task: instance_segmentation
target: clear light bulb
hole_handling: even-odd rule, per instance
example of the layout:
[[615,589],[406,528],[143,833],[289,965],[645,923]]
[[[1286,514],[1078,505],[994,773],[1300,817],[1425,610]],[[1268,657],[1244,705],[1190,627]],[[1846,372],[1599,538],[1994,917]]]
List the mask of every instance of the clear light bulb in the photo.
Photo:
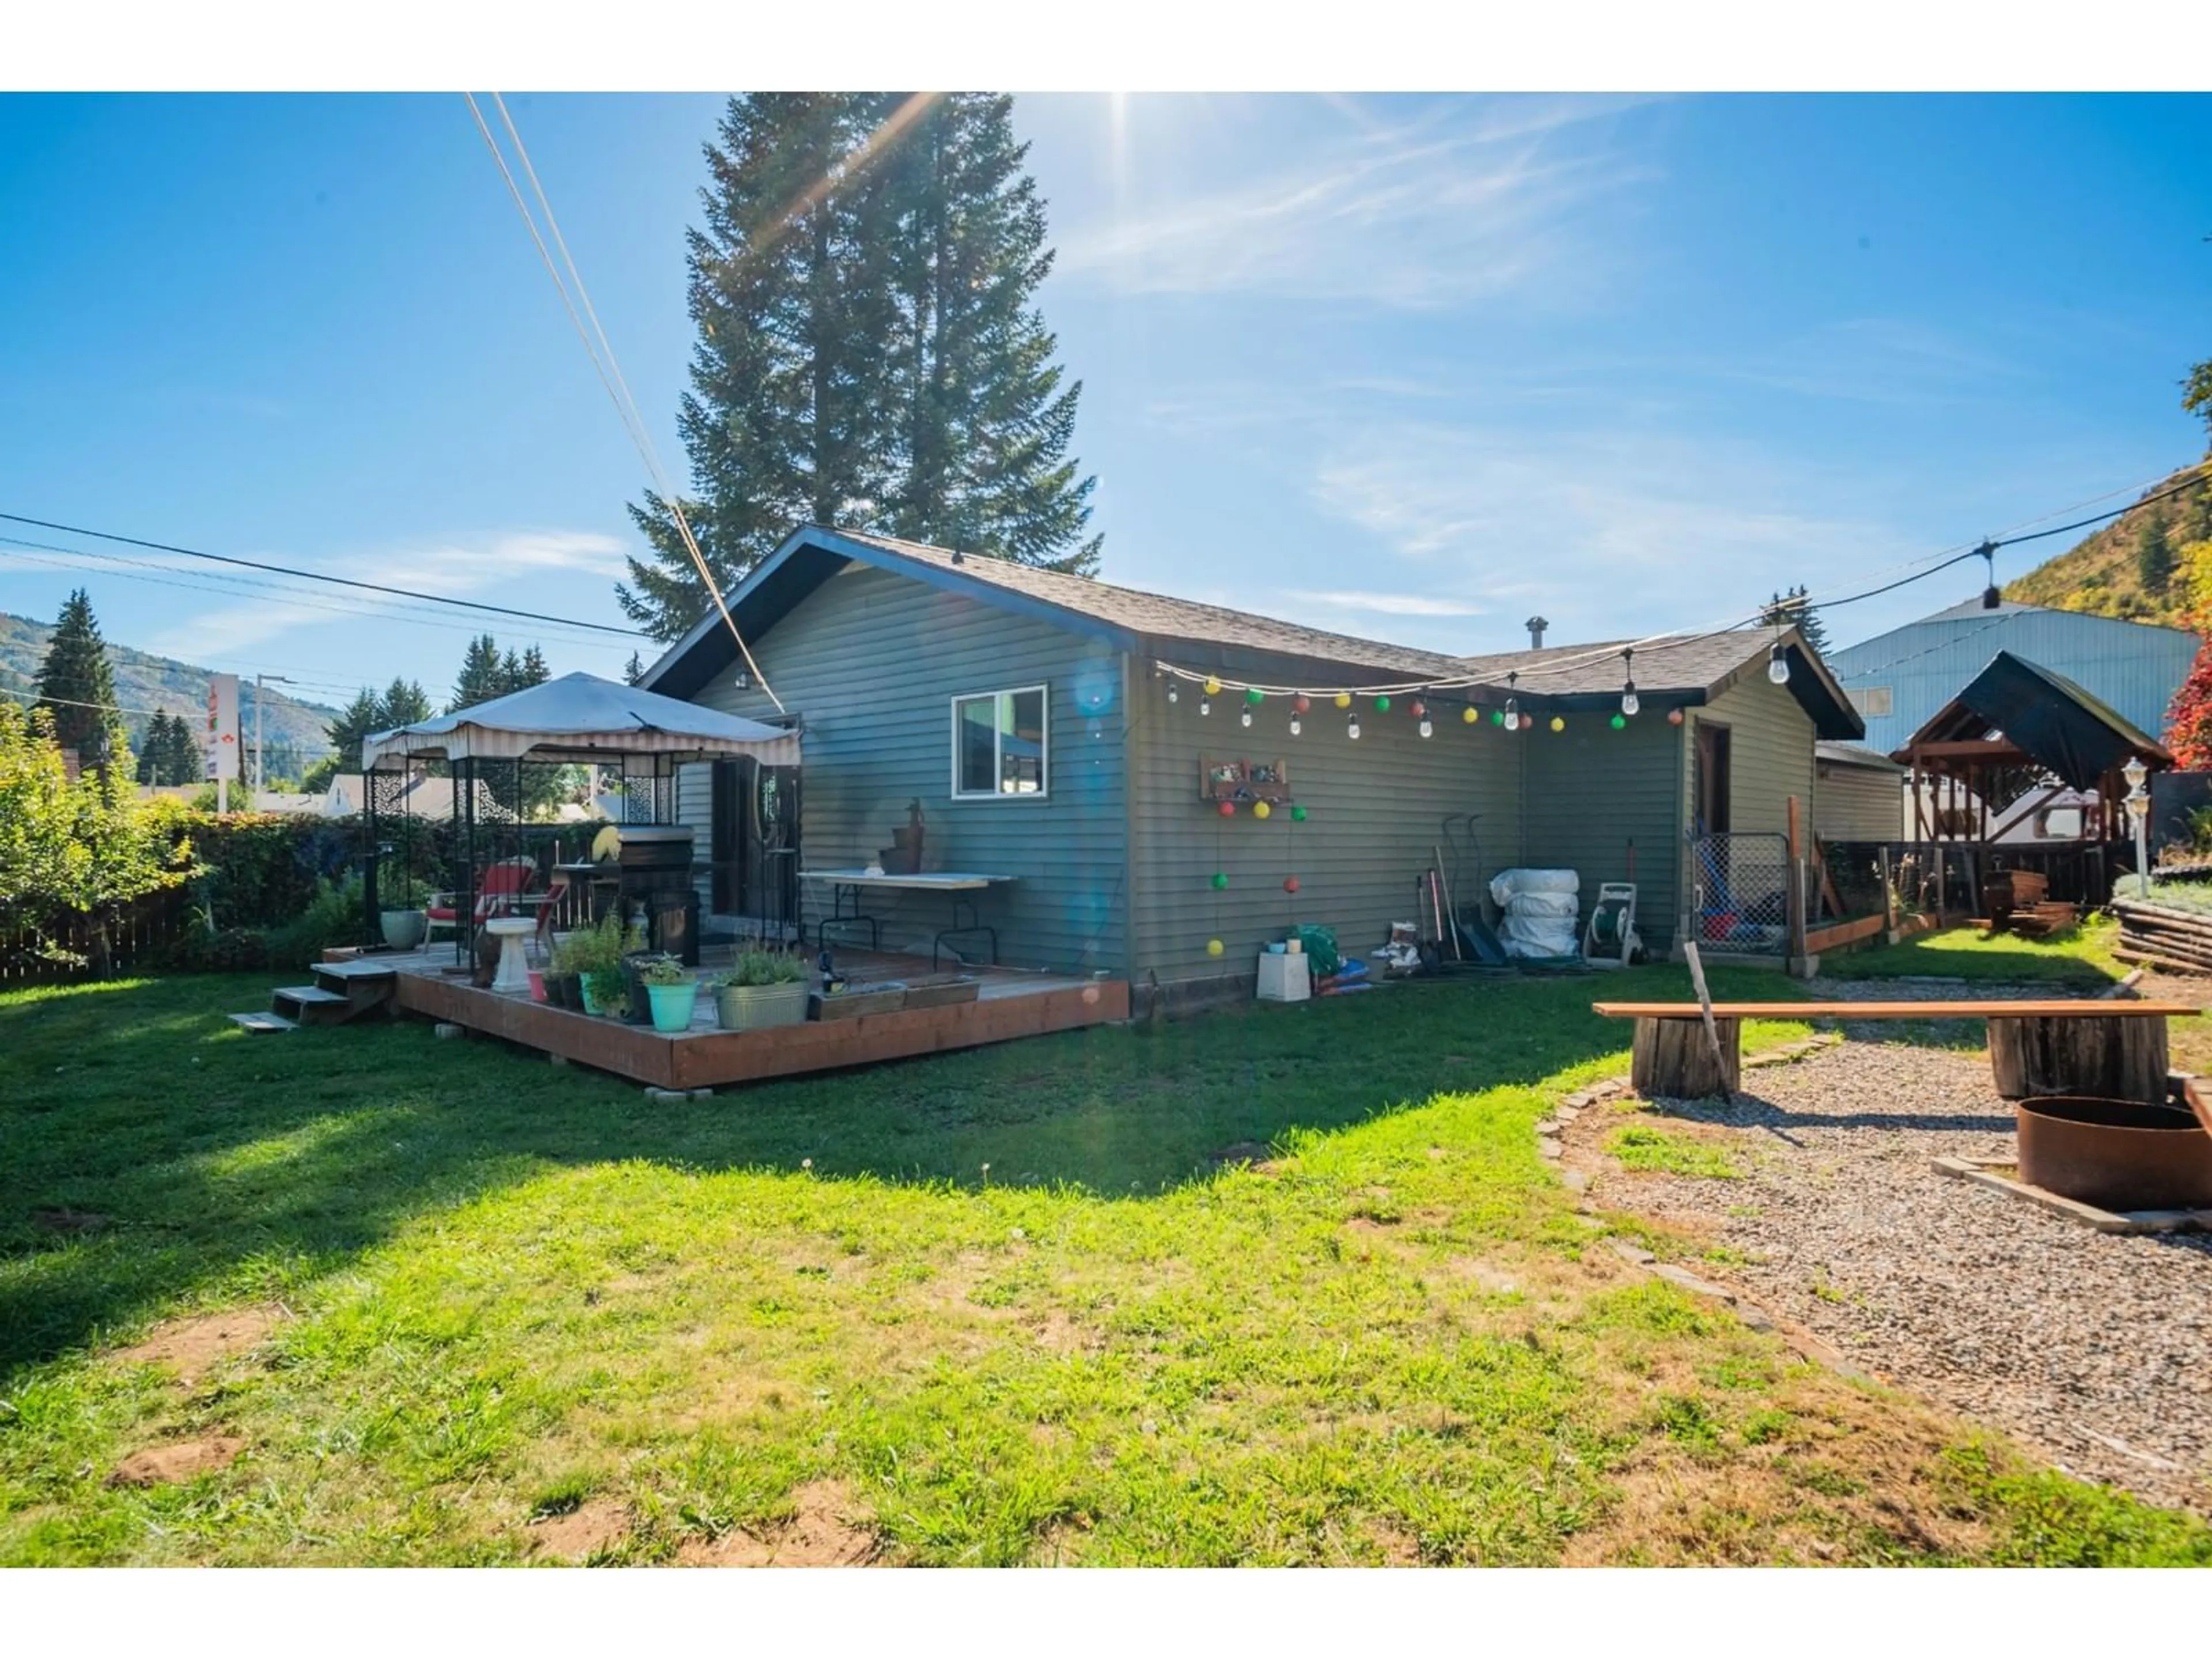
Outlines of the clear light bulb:
[[1521,720],[1516,704],[1510,698],[1504,714],[1503,726],[1508,732],[1517,731]]
[[1210,714],[1210,701],[1202,698],[1199,706],[1199,713],[1203,716]]
[[1640,708],[1640,701],[1632,682],[1625,689],[1620,702],[1620,712],[1625,715],[1632,717],[1638,714]]
[[1790,672],[1784,647],[1778,642],[1771,650],[1767,677],[1772,684],[1778,685],[1787,684]]
[[1167,700],[1171,705],[1179,702],[1179,690],[1171,683],[1167,690]]
[[1240,723],[1243,727],[1249,728],[1253,722],[1250,710],[1247,708],[1240,712]]
[[1432,723],[1428,718],[1425,717],[1419,723],[1418,730],[1419,737],[1425,738],[1431,737],[1433,729]]
[[1349,720],[1347,726],[1347,736],[1352,739],[1357,740],[1360,735],[1360,726],[1356,716]]
[[1302,724],[1299,719],[1294,715],[1289,721],[1289,734],[1294,737],[1300,735],[1302,731]]

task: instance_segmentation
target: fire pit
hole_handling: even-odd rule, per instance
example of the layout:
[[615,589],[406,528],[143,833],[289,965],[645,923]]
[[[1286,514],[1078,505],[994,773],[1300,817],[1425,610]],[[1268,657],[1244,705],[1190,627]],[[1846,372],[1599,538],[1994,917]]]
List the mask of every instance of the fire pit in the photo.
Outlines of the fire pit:
[[2026,1098],[2017,1103],[2017,1167],[2021,1181],[2067,1198],[2114,1212],[2212,1208],[2212,1138],[2191,1109],[2179,1105],[2079,1097]]

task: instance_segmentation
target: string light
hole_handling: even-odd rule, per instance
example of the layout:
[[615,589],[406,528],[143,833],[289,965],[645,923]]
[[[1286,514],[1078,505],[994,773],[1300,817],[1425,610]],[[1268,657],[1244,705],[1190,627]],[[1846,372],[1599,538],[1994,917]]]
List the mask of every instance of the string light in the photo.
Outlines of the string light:
[[1210,701],[1202,697],[1199,706],[1199,712],[1201,716],[1210,715]]
[[1639,713],[1640,704],[1632,675],[1633,647],[1625,647],[1622,653],[1624,662],[1625,682],[1620,702],[1620,714],[1632,717]]
[[1246,728],[1249,728],[1253,723],[1252,713],[1249,706],[1240,711],[1240,725]]
[[1176,683],[1171,680],[1169,685],[1167,692],[1167,700],[1172,705],[1179,702],[1179,690]]
[[1347,737],[1353,740],[1359,739],[1361,730],[1357,714],[1350,716],[1347,725]]
[[1477,723],[1480,718],[1480,712],[1474,705],[1469,705],[1463,708],[1462,718],[1464,724],[1473,725]]
[[1517,683],[1518,675],[1516,671],[1508,675],[1509,696],[1504,711],[1502,724],[1508,732],[1517,732],[1522,723],[1522,717],[1518,709],[1517,698],[1510,694],[1510,690]]
[[1288,728],[1290,735],[1296,737],[1302,734],[1302,722],[1295,713],[1289,720]]
[[1777,685],[1786,684],[1791,675],[1784,645],[1778,640],[1771,647],[1767,674],[1770,682]]

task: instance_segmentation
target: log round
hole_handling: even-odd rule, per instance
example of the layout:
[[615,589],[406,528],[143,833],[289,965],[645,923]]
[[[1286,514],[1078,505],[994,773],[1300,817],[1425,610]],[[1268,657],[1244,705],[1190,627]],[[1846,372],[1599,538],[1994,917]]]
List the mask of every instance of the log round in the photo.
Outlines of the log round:
[[1714,1022],[1721,1054],[1717,1060],[1701,1018],[1675,1018],[1638,1017],[1634,1024],[1631,1079],[1637,1091],[1644,1096],[1691,1100],[1729,1097],[1736,1091],[1740,1078],[1740,1019],[1717,1017]]
[[2166,1021],[2161,1017],[2045,1018],[1990,1018],[1987,1022],[1989,1048],[1997,1092],[2007,1100],[2060,1096],[2081,1096],[2157,1103],[2167,1099],[2168,1057]]

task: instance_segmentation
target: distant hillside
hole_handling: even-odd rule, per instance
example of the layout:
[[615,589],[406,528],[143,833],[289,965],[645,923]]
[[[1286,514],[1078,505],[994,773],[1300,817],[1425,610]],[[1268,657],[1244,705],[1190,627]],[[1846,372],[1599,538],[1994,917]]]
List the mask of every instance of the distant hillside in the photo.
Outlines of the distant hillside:
[[[2138,622],[2182,625],[2191,599],[2188,564],[2181,550],[2191,542],[2212,539],[2212,482],[2202,467],[2179,472],[2144,493],[2154,496],[2197,473],[2197,487],[2172,498],[2135,507],[2004,587],[2004,597],[2016,601]],[[2150,520],[2161,524],[2176,568],[2162,591],[2145,586],[2139,553],[2144,526]]]
[[[204,717],[210,669],[118,645],[111,640],[106,647],[117,683],[118,703],[129,708],[185,714],[198,725]],[[264,730],[273,766],[281,746],[289,745],[310,763],[330,748],[325,726],[337,712],[325,705],[296,701],[269,687]],[[31,692],[52,629],[52,624],[0,612],[0,691],[14,694]],[[250,677],[241,677],[241,720],[246,741],[252,741],[254,690]],[[133,749],[140,748],[149,715],[134,713],[125,716]],[[21,703],[25,698],[12,695],[8,700]]]

